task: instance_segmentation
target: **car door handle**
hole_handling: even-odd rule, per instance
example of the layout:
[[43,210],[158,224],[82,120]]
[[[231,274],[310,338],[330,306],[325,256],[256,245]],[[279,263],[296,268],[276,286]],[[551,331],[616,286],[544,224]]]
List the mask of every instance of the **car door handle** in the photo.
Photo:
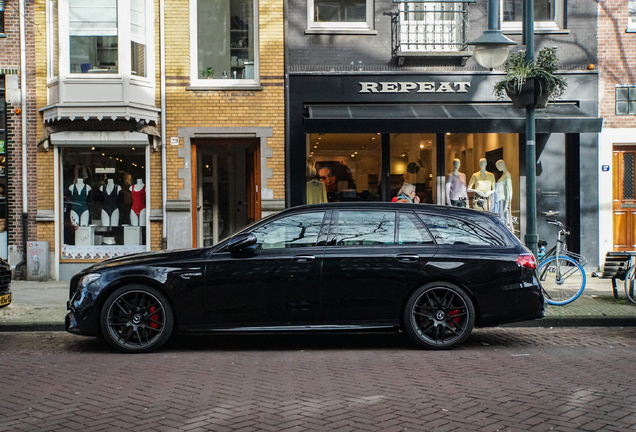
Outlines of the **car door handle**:
[[417,262],[419,259],[419,255],[415,254],[399,254],[395,256],[395,259],[401,262]]
[[310,262],[315,260],[315,256],[311,255],[299,255],[292,257],[291,260],[297,262]]

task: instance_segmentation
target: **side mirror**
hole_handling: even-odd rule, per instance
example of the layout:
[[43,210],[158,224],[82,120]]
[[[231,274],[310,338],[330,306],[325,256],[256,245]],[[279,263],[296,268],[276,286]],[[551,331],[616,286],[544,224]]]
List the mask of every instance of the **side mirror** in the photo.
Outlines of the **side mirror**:
[[243,233],[235,236],[231,238],[228,242],[228,252],[237,252],[244,249],[254,245],[257,243],[257,239],[255,235],[251,233]]

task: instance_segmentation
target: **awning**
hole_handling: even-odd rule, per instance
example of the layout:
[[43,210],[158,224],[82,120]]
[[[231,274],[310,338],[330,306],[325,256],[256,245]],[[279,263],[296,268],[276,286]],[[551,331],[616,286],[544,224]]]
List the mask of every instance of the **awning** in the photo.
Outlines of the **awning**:
[[[104,121],[91,120],[75,122],[67,121],[45,124],[38,145],[43,145],[46,149],[51,139],[55,145],[81,145],[82,140],[87,145],[98,145],[100,141],[102,145],[141,145],[142,137],[148,145],[148,136],[153,137],[152,145],[155,150],[160,140],[160,135],[155,125],[147,124],[143,121]],[[140,142],[129,142],[131,140]]]
[[10,68],[0,67],[0,75],[16,75],[19,73],[17,68]]
[[149,145],[148,135],[140,132],[114,131],[84,132],[74,131],[56,132],[50,136],[51,143],[55,145],[72,146],[91,146],[114,145],[139,146]]
[[[443,133],[447,132],[462,133],[525,133],[525,109],[516,109],[510,104],[362,104],[358,105],[307,105],[304,121],[305,133]],[[535,110],[536,122],[536,133],[597,133],[601,131],[602,118],[591,116],[573,104],[550,104],[545,110]]]

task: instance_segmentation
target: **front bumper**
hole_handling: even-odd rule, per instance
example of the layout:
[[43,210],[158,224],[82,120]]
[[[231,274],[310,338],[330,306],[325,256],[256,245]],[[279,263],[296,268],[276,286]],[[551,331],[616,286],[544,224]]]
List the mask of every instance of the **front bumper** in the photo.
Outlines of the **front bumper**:
[[0,292],[0,309],[5,307],[11,304],[12,298],[12,296],[11,291],[2,291],[4,292]]

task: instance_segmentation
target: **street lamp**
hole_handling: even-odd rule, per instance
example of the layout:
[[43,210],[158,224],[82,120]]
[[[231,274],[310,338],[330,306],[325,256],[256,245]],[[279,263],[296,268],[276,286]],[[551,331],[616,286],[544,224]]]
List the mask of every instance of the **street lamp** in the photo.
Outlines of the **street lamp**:
[[[535,136],[535,104],[526,105],[526,123],[525,127],[526,137],[526,233],[523,240],[536,258],[538,239],[536,221],[536,159]],[[480,65],[491,69],[503,63],[505,59],[495,66],[491,65],[495,63],[492,59],[501,57],[502,43],[494,43],[478,45],[482,39],[487,39],[497,32],[505,39],[498,28],[499,21],[498,6],[499,0],[489,0],[488,28],[483,35],[469,44],[476,45],[475,52],[475,59]],[[526,47],[526,63],[534,61],[534,0],[524,0],[523,36]],[[477,52],[481,49],[485,51],[489,51],[489,45],[491,53],[477,57]],[[487,59],[483,64],[479,58],[491,59],[489,64]]]
[[510,46],[517,43],[504,36],[499,28],[499,5],[498,0],[489,0],[488,15],[488,29],[483,32],[483,34],[473,41],[467,44],[475,46],[475,60],[482,66],[489,69],[492,69],[499,66],[505,62],[508,56]]

